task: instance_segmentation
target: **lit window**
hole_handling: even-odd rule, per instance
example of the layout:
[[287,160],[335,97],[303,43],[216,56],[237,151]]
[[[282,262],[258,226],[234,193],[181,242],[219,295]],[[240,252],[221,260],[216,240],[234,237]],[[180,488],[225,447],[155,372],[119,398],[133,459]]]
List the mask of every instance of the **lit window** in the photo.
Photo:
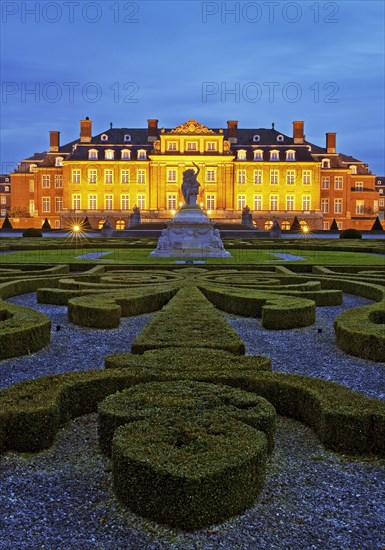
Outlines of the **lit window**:
[[356,182],[355,185],[355,190],[358,191],[362,191],[363,189],[363,182]]
[[131,142],[131,135],[127,134],[125,134],[123,139],[125,143],[126,142]]
[[42,188],[49,188],[50,186],[50,175],[43,175],[42,178]]
[[290,150],[286,151],[286,161],[295,161],[295,151],[293,150]]
[[279,180],[279,171],[277,170],[270,170],[270,184],[278,184]]
[[287,231],[291,229],[291,225],[289,221],[288,220],[284,220],[283,222],[282,220],[281,229],[283,230],[287,230]]
[[31,164],[29,168],[30,172],[36,172],[37,166],[36,164]]
[[113,170],[105,170],[105,184],[112,184],[113,182]]
[[254,170],[254,184],[262,184],[263,182],[263,174],[262,170]]
[[142,150],[138,150],[137,155],[138,160],[145,160],[147,159],[147,155],[146,150],[140,149]]
[[263,151],[258,149],[254,151],[254,161],[262,161],[263,159]]
[[167,182],[170,183],[176,183],[177,181],[177,171],[174,167],[173,169],[168,169],[167,172]]
[[293,170],[288,170],[286,173],[286,183],[292,185],[295,183],[295,171]]
[[357,174],[357,166],[355,165],[351,165],[350,168],[352,174]]
[[309,195],[303,195],[302,200],[302,210],[305,211],[309,211],[311,208],[311,196]]
[[125,149],[121,151],[121,160],[130,160],[131,156],[131,151],[129,149]]
[[75,210],[80,210],[81,208],[81,195],[77,194],[76,195],[72,195],[72,208]]
[[211,183],[216,181],[216,176],[215,169],[211,168],[210,168],[206,170],[206,181]]
[[322,168],[330,168],[330,159],[322,159]]
[[291,211],[294,210],[294,199],[295,199],[294,195],[287,195],[286,198],[286,209],[287,211]]
[[170,151],[177,151],[177,142],[168,142],[167,145],[167,150]]
[[311,171],[309,170],[304,170],[302,174],[303,178],[303,184],[311,184]]
[[97,208],[97,195],[89,195],[88,200],[88,204],[89,210],[96,210]]
[[98,151],[94,149],[88,151],[89,155],[88,156],[89,160],[97,160],[98,158]]
[[43,197],[42,200],[42,209],[44,213],[50,212],[50,197]]
[[237,200],[237,208],[238,210],[242,210],[245,208],[246,204],[246,195],[238,195]]
[[284,141],[284,136],[282,135],[278,135],[276,139],[277,139],[278,142],[280,142]]
[[121,195],[121,210],[129,210],[130,202],[129,198],[130,199],[129,195],[125,194],[126,195]]
[[300,220],[300,223],[299,221],[302,230],[307,229],[308,229],[308,223],[304,220]]
[[137,195],[137,205],[140,210],[145,209],[146,196],[144,195]]
[[264,224],[264,229],[267,230],[271,229],[271,228],[273,225],[273,221],[271,220],[267,220]]
[[35,180],[31,179],[29,181],[29,192],[32,193],[34,192],[34,181]]
[[237,160],[246,160],[246,154],[247,156],[246,150],[238,150],[237,155]]
[[197,143],[195,142],[187,142],[187,151],[197,151]]
[[108,160],[113,160],[114,158],[114,151],[112,150],[106,150],[105,153],[105,159]]
[[254,195],[254,210],[257,211],[262,211],[263,199],[262,195]]
[[207,142],[207,151],[216,151],[216,142]]
[[271,211],[275,211],[278,210],[278,195],[271,195],[270,198],[270,209]]
[[341,176],[336,176],[334,179],[334,188],[337,190],[342,190],[343,188],[343,177]]
[[275,150],[271,151],[270,152],[270,161],[278,161],[279,159],[279,151]]
[[[137,183],[139,184],[143,184],[147,181],[145,181],[145,177],[146,175],[145,170],[138,170],[137,173]],[[138,206],[140,209],[139,205]]]
[[55,187],[58,188],[62,188],[63,186],[62,175],[55,175]]
[[60,197],[56,197],[55,200],[55,212],[57,213],[61,211],[62,209],[63,203],[63,199]]
[[215,210],[216,207],[215,202],[215,196],[214,194],[210,194],[206,196],[206,209],[209,210]]
[[59,167],[63,166],[63,157],[56,157],[55,160],[55,166]]
[[321,201],[321,212],[324,214],[328,214],[329,212],[329,199],[327,198],[322,198]]
[[129,170],[125,169],[124,169],[122,170],[121,171],[121,183],[124,184],[129,184],[130,180],[129,174]]
[[340,198],[336,199],[334,199],[334,213],[337,214],[342,214],[342,199]]
[[34,200],[30,200],[29,203],[29,212],[31,216],[34,216],[35,204]]
[[6,205],[7,200],[6,196],[1,196],[0,199],[0,203],[4,205],[5,203]]
[[167,209],[170,210],[175,210],[176,208],[176,204],[177,198],[175,194],[169,194],[167,197]]
[[378,200],[374,200],[373,203],[373,209],[374,213],[377,213],[379,209],[379,202]]
[[245,184],[246,182],[246,170],[238,170],[237,175],[237,183],[240,184]]
[[116,230],[124,230],[125,228],[125,224],[124,220],[117,220],[116,223]]
[[113,208],[113,195],[105,195],[105,210],[112,210]]
[[321,188],[324,189],[329,189],[330,182],[330,178],[326,176],[322,176],[321,179]]
[[361,215],[359,214],[364,214],[365,212],[364,200],[356,200],[356,214]]
[[101,137],[101,141],[108,141],[108,135],[106,134],[102,134]]
[[91,169],[88,172],[88,180],[89,184],[96,184],[97,182],[97,170]]

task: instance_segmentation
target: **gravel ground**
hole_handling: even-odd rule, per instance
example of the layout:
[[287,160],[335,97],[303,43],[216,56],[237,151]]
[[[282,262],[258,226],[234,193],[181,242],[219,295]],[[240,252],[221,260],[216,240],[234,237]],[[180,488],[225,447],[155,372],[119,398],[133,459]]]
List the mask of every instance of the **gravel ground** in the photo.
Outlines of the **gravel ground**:
[[[209,529],[188,533],[162,526],[132,514],[115,500],[111,487],[110,461],[98,453],[96,415],[87,415],[72,422],[61,430],[53,448],[35,455],[25,456],[8,453],[1,458],[0,531],[0,549],[172,549],[308,549],[379,550],[385,548],[385,461],[374,459],[354,459],[326,451],[309,428],[291,419],[279,418],[275,449],[269,465],[265,488],[258,502],[244,514]],[[273,369],[288,372],[299,372],[337,381],[372,396],[385,399],[385,364],[369,362],[345,355],[334,344],[332,324],[335,315],[344,308],[361,306],[368,301],[346,295],[343,307],[318,308],[316,326],[288,331],[265,331],[258,320],[229,316],[225,317],[245,340],[248,353],[260,353],[273,356]],[[35,304],[34,295],[26,295],[9,301],[31,306],[49,314],[53,322],[52,344],[45,349],[28,357],[0,361],[0,372],[2,388],[23,379],[72,370],[102,368],[104,355],[129,349],[132,341],[149,319],[150,315],[123,320],[120,328],[113,330],[91,330],[67,324],[65,308]]]

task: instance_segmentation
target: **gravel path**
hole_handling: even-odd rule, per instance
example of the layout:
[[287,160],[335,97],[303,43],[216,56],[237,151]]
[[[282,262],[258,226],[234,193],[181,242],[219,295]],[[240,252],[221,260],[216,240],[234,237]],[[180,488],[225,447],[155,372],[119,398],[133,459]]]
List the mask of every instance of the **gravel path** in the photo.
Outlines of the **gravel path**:
[[[209,529],[188,533],[162,526],[132,514],[115,500],[111,487],[110,462],[98,452],[96,418],[95,414],[76,419],[61,430],[54,446],[47,451],[29,456],[8,453],[0,459],[0,549],[141,549],[225,549],[356,550],[360,549],[379,550],[385,548],[385,461],[374,459],[351,459],[325,450],[310,429],[291,419],[279,418],[275,449],[269,466],[265,488],[258,502],[244,514]],[[231,316],[225,317],[246,341],[247,353],[261,353],[273,356],[273,369],[288,372],[299,372],[338,381],[373,396],[385,398],[385,364],[374,363],[345,355],[334,344],[332,324],[335,315],[344,308],[361,306],[368,301],[346,295],[343,307],[317,308],[317,322],[315,326],[289,331],[265,331],[258,320]],[[23,379],[72,370],[102,368],[104,355],[129,349],[132,341],[149,319],[150,315],[123,320],[120,328],[113,330],[91,330],[68,324],[65,308],[36,304],[33,294],[9,300],[33,307],[49,314],[53,322],[52,343],[46,349],[27,357],[0,361],[1,383],[3,387]]]

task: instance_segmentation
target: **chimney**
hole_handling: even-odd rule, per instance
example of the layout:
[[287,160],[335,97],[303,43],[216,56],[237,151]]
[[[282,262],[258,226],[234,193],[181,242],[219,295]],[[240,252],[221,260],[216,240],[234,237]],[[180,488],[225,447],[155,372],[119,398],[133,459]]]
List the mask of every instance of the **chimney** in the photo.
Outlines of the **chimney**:
[[228,129],[228,141],[230,141],[230,143],[237,143],[237,137],[238,121],[233,121],[227,121]]
[[326,132],[326,145],[327,153],[336,153],[336,133],[332,133],[328,132],[327,134]]
[[58,131],[50,131],[50,150],[51,152],[55,152],[59,151],[60,143],[60,132]]
[[293,132],[294,144],[303,144],[305,139],[304,132],[304,121],[293,121]]
[[89,119],[89,117],[85,117],[87,118],[80,121],[80,142],[83,143],[90,143],[92,138],[92,120]]
[[148,142],[153,142],[157,140],[158,138],[158,120],[156,119],[149,119],[147,120],[148,124]]

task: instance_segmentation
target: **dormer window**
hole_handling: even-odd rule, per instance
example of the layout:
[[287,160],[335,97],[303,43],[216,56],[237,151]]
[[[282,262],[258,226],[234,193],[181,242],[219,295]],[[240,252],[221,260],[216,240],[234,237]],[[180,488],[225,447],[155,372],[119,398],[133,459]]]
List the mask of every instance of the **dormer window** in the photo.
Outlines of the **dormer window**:
[[102,134],[101,137],[101,141],[105,142],[108,141],[108,135],[106,134]]
[[[9,186],[5,186],[4,189],[5,192],[9,192]],[[8,181],[8,178],[6,178],[6,181]]]
[[286,161],[295,161],[295,151],[293,150],[287,150],[286,153]]
[[29,172],[36,172],[37,166],[36,164],[30,164],[29,170],[31,171]]
[[97,160],[98,158],[98,151],[96,149],[92,149],[88,151],[89,155],[88,156],[89,160]]
[[260,135],[257,134],[253,136],[253,142],[259,142],[260,140]]
[[240,149],[239,151],[238,149],[237,156],[237,160],[246,160],[246,150],[244,150]]
[[263,151],[258,149],[254,151],[254,161],[262,161],[263,159]]
[[147,155],[146,150],[142,149],[140,150],[138,150],[137,156],[138,160],[145,160],[147,159]]
[[63,166],[63,157],[56,157],[55,160],[55,166],[59,167]]
[[125,134],[123,139],[125,143],[126,142],[131,142],[131,135],[129,134]]
[[273,150],[271,151],[270,152],[270,161],[278,161],[279,159],[279,152],[277,150]]
[[216,151],[216,142],[207,142],[207,151]]
[[112,150],[106,150],[105,153],[105,159],[108,160],[114,160],[114,151]]
[[187,142],[187,151],[197,151],[197,143],[195,142]]
[[321,167],[324,168],[330,168],[330,159],[322,159],[322,162]]
[[177,151],[177,142],[171,141],[173,142],[168,142],[167,145],[167,150],[170,151]]
[[351,165],[350,168],[352,174],[357,174],[357,166],[355,165]]
[[278,143],[279,142],[283,142],[284,140],[284,136],[282,135],[278,135],[276,139]]
[[131,151],[129,149],[125,149],[121,151],[121,159],[124,160],[130,160],[131,156]]

